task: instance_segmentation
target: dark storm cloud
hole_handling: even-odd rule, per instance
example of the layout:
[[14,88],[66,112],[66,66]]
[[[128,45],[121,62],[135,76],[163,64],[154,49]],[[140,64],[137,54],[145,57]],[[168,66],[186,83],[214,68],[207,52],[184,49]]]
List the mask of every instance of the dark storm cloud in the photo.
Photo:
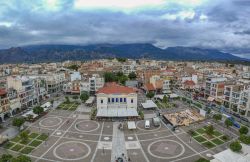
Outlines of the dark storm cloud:
[[77,10],[73,8],[73,1],[67,0],[61,0],[58,9],[52,11],[42,5],[42,1],[22,0],[12,0],[10,1],[0,2],[0,48],[7,48],[11,46],[18,46],[32,44],[46,44],[50,43],[81,44],[106,43],[122,43],[145,42],[153,43],[161,47],[174,46],[196,46],[208,48],[216,48],[225,50],[233,48],[239,50],[248,48],[250,43],[249,32],[250,21],[248,17],[250,8],[247,1],[225,0],[220,0],[208,1],[201,5],[193,7],[177,5],[167,6],[145,10],[140,10],[129,12],[105,9],[93,10]]

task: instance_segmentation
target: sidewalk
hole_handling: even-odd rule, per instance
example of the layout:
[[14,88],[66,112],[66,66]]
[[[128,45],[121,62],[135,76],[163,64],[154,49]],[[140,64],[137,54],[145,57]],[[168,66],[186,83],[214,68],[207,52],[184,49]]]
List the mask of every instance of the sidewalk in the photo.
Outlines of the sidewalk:
[[123,153],[126,158],[127,156],[127,151],[125,147],[125,141],[124,132],[118,129],[118,127],[120,123],[118,122],[114,122],[113,125],[113,131],[112,148],[111,162],[115,162],[116,158],[121,157]]

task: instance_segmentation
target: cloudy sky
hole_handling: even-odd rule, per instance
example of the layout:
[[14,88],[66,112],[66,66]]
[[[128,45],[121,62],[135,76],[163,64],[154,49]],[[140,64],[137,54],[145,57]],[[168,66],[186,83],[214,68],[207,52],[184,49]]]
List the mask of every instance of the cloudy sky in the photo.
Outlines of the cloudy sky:
[[14,46],[20,46],[34,44],[84,44],[107,43],[150,43],[163,48],[171,46],[193,46],[207,48],[215,48],[242,56],[250,58],[250,0],[0,0],[0,48],[8,48]]

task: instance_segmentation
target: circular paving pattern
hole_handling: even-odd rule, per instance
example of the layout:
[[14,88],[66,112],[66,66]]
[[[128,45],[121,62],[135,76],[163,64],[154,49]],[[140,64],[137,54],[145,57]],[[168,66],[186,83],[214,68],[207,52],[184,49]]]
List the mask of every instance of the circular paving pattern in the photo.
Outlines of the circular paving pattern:
[[91,152],[91,148],[85,143],[77,141],[70,141],[62,143],[55,147],[55,149],[53,151],[54,156],[57,158],[66,161],[64,160],[74,161],[83,159],[89,156],[90,152]]
[[75,125],[75,129],[81,132],[91,132],[97,130],[100,126],[100,124],[98,122],[94,121],[87,120],[85,121],[81,121],[76,123]]
[[58,117],[48,117],[44,119],[39,122],[39,125],[43,127],[55,127],[61,124],[62,123],[62,119]]
[[180,143],[176,141],[172,140],[157,140],[159,141],[152,142],[148,147],[148,152],[151,156],[162,159],[167,159],[176,158],[184,154],[185,150],[184,146]]
[[156,128],[150,120],[150,128],[146,129],[145,126],[145,120],[140,120],[142,121],[138,121],[136,124],[136,126],[139,130],[148,131],[156,131],[160,129],[161,128],[161,124],[160,122],[160,126],[157,127]]

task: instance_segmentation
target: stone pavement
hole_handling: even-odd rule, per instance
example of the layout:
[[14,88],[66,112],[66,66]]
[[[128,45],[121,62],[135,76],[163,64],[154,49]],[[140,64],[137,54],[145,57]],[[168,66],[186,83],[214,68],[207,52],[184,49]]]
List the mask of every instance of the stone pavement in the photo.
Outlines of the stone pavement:
[[127,152],[125,142],[124,132],[118,129],[118,127],[120,123],[118,122],[114,122],[113,125],[113,131],[112,148],[112,153],[111,162],[115,162],[115,160],[117,157],[121,157],[122,155],[123,153],[126,158],[127,156]]

